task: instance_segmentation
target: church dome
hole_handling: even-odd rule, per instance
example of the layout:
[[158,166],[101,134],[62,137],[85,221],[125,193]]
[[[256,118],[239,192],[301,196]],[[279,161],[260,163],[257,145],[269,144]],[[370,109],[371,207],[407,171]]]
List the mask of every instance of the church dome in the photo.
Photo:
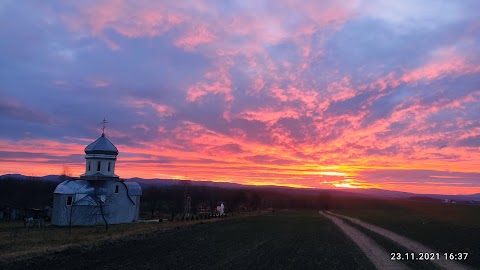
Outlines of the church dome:
[[89,154],[97,154],[114,155],[118,155],[118,149],[108,140],[104,134],[102,134],[102,136],[92,143],[88,145],[85,149],[85,153],[88,155]]

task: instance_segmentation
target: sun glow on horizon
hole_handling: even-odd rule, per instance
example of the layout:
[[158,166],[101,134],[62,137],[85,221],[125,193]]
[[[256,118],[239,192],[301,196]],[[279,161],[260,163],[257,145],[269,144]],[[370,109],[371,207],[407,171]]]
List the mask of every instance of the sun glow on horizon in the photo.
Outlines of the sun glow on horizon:
[[[311,172],[311,175],[318,175],[317,181],[310,179],[305,180],[303,177],[306,173],[301,173],[297,175],[288,174],[280,178],[281,173],[273,175],[269,177],[260,176],[254,177],[247,170],[236,177],[218,177],[218,172],[214,170],[201,174],[197,174],[190,172],[188,176],[177,171],[171,169],[162,173],[158,173],[158,168],[150,170],[151,172],[140,169],[136,170],[126,170],[133,167],[124,162],[119,162],[116,173],[122,178],[129,178],[138,177],[148,179],[156,178],[198,181],[206,181],[236,183],[245,185],[266,186],[275,186],[306,189],[333,189],[337,188],[352,189],[365,189],[372,188],[415,193],[420,194],[469,194],[480,193],[480,187],[474,187],[468,182],[455,182],[450,184],[441,182],[431,182],[424,184],[421,182],[415,182],[415,184],[372,183],[367,180],[360,181],[353,178],[346,172],[344,173],[340,172],[328,173]],[[9,167],[2,167],[0,163],[0,174],[19,173],[28,176],[43,176],[53,174],[60,174],[63,165],[51,166],[47,170],[42,162],[36,165],[32,163],[28,168],[20,166],[13,170]],[[68,165],[72,176],[78,176],[84,172],[84,165],[73,163]],[[435,179],[442,179],[445,177],[432,177]],[[321,180],[326,177],[333,179]],[[357,174],[362,171],[357,169]],[[312,185],[315,181],[319,184]],[[444,179],[451,179],[451,177],[447,177]]]
[[353,184],[345,183],[339,183],[337,184],[332,184],[333,186],[343,188],[345,188],[358,189],[362,187],[351,185]]
[[315,187],[302,185],[294,184],[290,184],[271,182],[262,182],[248,181],[244,183],[245,185],[264,186],[269,186],[288,187],[293,188],[308,189],[312,189]]

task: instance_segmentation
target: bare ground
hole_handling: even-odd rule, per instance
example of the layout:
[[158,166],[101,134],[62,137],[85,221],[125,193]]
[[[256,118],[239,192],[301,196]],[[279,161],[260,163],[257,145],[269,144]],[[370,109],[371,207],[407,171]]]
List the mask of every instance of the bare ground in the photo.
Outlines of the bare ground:
[[[341,218],[348,220],[367,229],[380,235],[391,240],[400,245],[416,253],[438,253],[438,252],[422,244],[393,232],[380,227],[365,222],[358,219],[342,215],[337,214],[327,211],[328,214]],[[459,263],[454,261],[446,260],[441,256],[439,260],[431,260],[431,262],[444,269],[468,270],[472,268],[470,268]]]
[[378,269],[408,269],[407,267],[398,261],[392,261],[390,258],[390,254],[386,251],[374,241],[370,238],[355,228],[347,224],[341,219],[330,214],[332,213],[326,214],[324,211],[319,213],[330,220],[335,224],[354,242],[355,242],[375,266]]

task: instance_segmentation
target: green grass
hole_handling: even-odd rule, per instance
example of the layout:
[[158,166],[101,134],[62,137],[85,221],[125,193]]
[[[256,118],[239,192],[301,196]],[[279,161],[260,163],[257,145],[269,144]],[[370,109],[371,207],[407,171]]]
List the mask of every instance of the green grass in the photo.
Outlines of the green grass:
[[480,235],[480,207],[472,205],[451,204],[436,202],[429,202],[398,200],[365,200],[355,205],[350,205],[350,208],[334,209],[334,212],[345,215],[358,218],[362,220],[385,228],[412,239],[432,248],[441,253],[449,252],[469,252],[469,257],[463,263],[472,266],[480,267],[480,247],[479,243]]
[[256,216],[238,219],[226,219],[220,222],[187,226],[164,232],[154,232],[133,238],[123,239],[87,248],[74,248],[46,256],[37,257],[21,262],[6,264],[8,268],[18,269],[34,264],[43,268],[70,269],[100,268],[131,269],[232,269],[375,269],[357,246],[352,242],[331,222],[312,211],[313,212],[283,212],[272,215]]

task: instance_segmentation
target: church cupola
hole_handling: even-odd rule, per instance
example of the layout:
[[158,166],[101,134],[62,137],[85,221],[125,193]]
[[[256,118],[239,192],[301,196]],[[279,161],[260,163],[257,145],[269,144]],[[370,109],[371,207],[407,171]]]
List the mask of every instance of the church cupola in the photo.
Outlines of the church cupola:
[[102,133],[101,137],[92,143],[88,145],[85,149],[86,168],[85,173],[80,178],[87,178],[103,180],[105,179],[99,179],[104,177],[115,178],[119,177],[114,173],[115,165],[116,160],[119,153],[115,145],[108,140],[104,133],[106,121],[105,118],[102,122],[103,124]]

